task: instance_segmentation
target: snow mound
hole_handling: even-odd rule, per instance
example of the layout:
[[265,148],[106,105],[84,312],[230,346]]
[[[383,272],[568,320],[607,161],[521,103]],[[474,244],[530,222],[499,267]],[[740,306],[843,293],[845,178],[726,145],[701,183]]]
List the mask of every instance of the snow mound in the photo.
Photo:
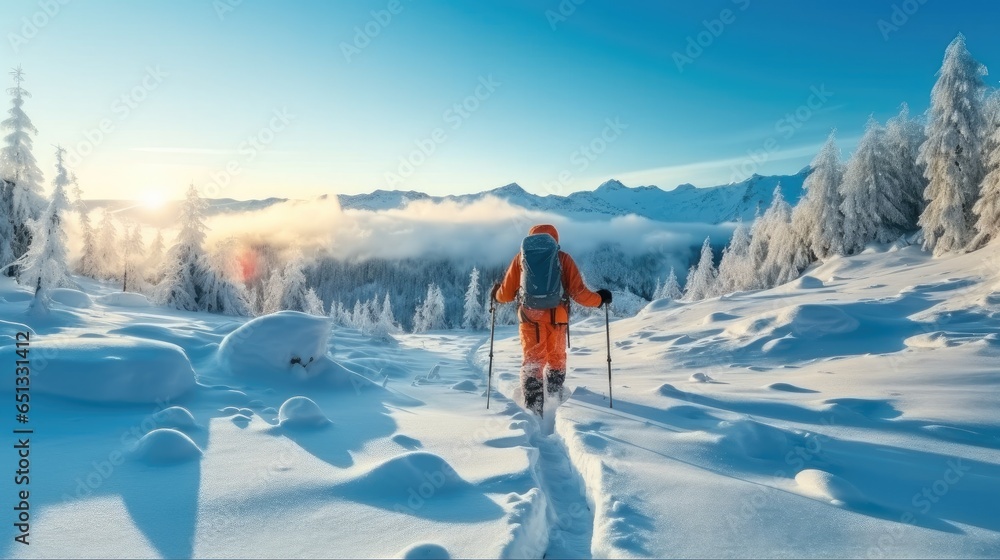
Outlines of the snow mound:
[[813,276],[808,275],[804,275],[792,283],[792,286],[797,289],[814,289],[823,288],[825,285],[823,281]]
[[103,305],[123,307],[142,308],[151,307],[151,304],[147,297],[141,294],[128,292],[118,292],[98,297],[97,301]]
[[451,389],[459,391],[477,391],[477,386],[475,382],[471,380],[464,380],[451,386]]
[[804,493],[813,497],[825,500],[835,505],[861,505],[868,502],[867,498],[852,484],[840,477],[825,471],[814,469],[805,469],[795,476],[796,483]]
[[851,316],[838,306],[822,304],[804,304],[784,308],[739,322],[727,328],[726,333],[733,337],[761,334],[785,335],[791,334],[799,338],[814,339],[829,335],[846,334],[857,330],[860,324],[858,320]]
[[93,302],[89,295],[81,291],[67,288],[57,288],[49,291],[49,298],[54,302],[73,308],[88,308],[92,306]]
[[154,421],[160,426],[185,431],[198,429],[198,426],[192,414],[185,408],[178,406],[172,406],[157,412],[153,416]]
[[202,450],[185,434],[177,430],[166,428],[151,430],[139,440],[133,450],[134,457],[148,464],[159,466],[175,464],[190,461],[200,458],[203,454]]
[[702,324],[707,325],[711,325],[717,323],[731,320],[740,318],[738,316],[727,313],[721,312],[713,312],[706,316],[702,322]]
[[697,383],[711,383],[715,380],[707,374],[702,372],[696,372],[690,376],[689,381]]
[[396,456],[386,461],[346,484],[355,494],[405,500],[411,491],[427,494],[431,493],[435,496],[472,489],[472,485],[461,478],[447,461],[438,455],[422,451],[413,451]]
[[[33,361],[32,390],[69,398],[102,403],[154,403],[176,398],[195,387],[196,375],[184,351],[176,345],[157,341],[120,337],[110,338],[47,338],[38,344],[40,349],[44,343],[45,361]],[[14,347],[7,347],[2,355],[14,355]]]
[[296,429],[316,429],[331,425],[330,421],[315,402],[306,397],[296,396],[285,401],[278,410],[279,426]]
[[423,560],[446,559],[451,558],[450,554],[446,548],[436,543],[416,543],[411,545],[397,554],[398,558],[413,560]]
[[817,393],[818,391],[801,387],[789,383],[779,382],[767,384],[764,388],[776,391],[799,393]]
[[792,447],[793,441],[792,434],[776,427],[749,419],[734,420],[719,423],[719,431],[723,436],[720,443],[742,454],[752,458],[770,460],[781,460]]
[[285,311],[252,319],[226,336],[219,347],[218,354],[220,361],[234,375],[267,375],[282,374],[300,379],[313,378],[328,370],[333,362],[326,356],[332,324],[328,318],[291,311]]

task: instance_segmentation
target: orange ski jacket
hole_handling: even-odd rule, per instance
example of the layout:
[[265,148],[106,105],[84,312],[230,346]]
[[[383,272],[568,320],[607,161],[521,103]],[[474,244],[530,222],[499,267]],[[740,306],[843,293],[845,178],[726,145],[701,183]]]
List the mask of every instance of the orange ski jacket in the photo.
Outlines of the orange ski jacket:
[[[582,276],[575,262],[569,254],[560,250],[559,255],[564,293],[579,304],[589,307],[599,307],[602,302],[601,296],[587,288]],[[501,303],[509,303],[514,301],[517,297],[521,282],[521,257],[519,253],[513,259],[502,281],[496,296],[497,301]],[[551,225],[536,225],[530,229],[529,235],[544,233],[551,235],[558,243],[559,238],[556,228]],[[554,323],[568,323],[568,310],[566,305],[560,305],[552,321]]]

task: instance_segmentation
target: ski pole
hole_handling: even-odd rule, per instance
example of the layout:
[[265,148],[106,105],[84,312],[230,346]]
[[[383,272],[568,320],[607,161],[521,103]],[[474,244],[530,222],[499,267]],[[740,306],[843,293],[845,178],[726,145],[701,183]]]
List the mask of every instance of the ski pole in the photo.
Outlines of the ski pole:
[[607,349],[608,376],[609,380],[609,408],[613,408],[612,381],[612,361],[610,347],[610,334],[609,311],[609,306],[605,303],[606,319]]
[[494,343],[495,321],[495,301],[491,295],[490,302],[491,328],[490,342],[488,380],[487,403],[487,410],[490,406],[490,399],[492,376],[492,372],[494,353]]

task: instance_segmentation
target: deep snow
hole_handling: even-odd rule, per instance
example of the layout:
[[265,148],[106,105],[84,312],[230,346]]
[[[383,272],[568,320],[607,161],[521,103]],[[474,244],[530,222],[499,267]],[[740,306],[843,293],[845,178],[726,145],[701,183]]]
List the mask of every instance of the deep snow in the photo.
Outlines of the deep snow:
[[[786,286],[694,303],[654,302],[636,317],[612,322],[614,409],[609,409],[603,316],[574,323],[568,382],[572,394],[546,426],[515,404],[519,348],[513,328],[498,331],[491,410],[485,410],[487,334],[454,332],[399,336],[396,343],[375,342],[352,330],[333,329],[326,320],[289,312],[250,321],[143,306],[137,298],[112,296],[114,290],[80,278],[82,292],[60,292],[47,316],[26,316],[29,293],[0,278],[0,357],[13,361],[13,334],[31,326],[31,356],[39,366],[32,395],[31,547],[16,544],[8,521],[4,557],[586,557],[590,556],[723,557],[995,557],[1000,555],[1000,392],[1000,247],[934,260],[914,247],[875,247],[859,257],[831,259]],[[9,476],[1,490],[13,501],[16,487]],[[11,398],[13,379],[0,389]]]

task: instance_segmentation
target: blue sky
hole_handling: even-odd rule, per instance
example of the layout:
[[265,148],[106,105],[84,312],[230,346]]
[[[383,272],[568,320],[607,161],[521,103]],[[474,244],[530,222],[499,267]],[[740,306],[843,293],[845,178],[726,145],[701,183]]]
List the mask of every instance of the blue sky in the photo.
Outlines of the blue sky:
[[39,129],[35,153],[50,179],[54,143],[68,147],[87,197],[178,196],[191,181],[211,195],[244,199],[270,196],[307,197],[325,193],[359,193],[381,188],[415,189],[436,194],[474,192],[516,181],[531,192],[564,194],[592,188],[613,176],[630,185],[655,184],[668,189],[686,181],[702,187],[743,179],[748,173],[781,174],[799,171],[834,126],[848,153],[870,114],[884,121],[905,101],[918,113],[924,111],[946,45],[962,31],[974,56],[989,67],[1000,67],[1000,42],[995,40],[1000,3],[990,1],[850,0],[840,2],[736,0],[669,2],[590,0],[391,0],[353,1],[175,0],[148,1],[12,0],[0,4],[5,40],[0,59],[10,66],[23,64],[32,98],[25,107]]

